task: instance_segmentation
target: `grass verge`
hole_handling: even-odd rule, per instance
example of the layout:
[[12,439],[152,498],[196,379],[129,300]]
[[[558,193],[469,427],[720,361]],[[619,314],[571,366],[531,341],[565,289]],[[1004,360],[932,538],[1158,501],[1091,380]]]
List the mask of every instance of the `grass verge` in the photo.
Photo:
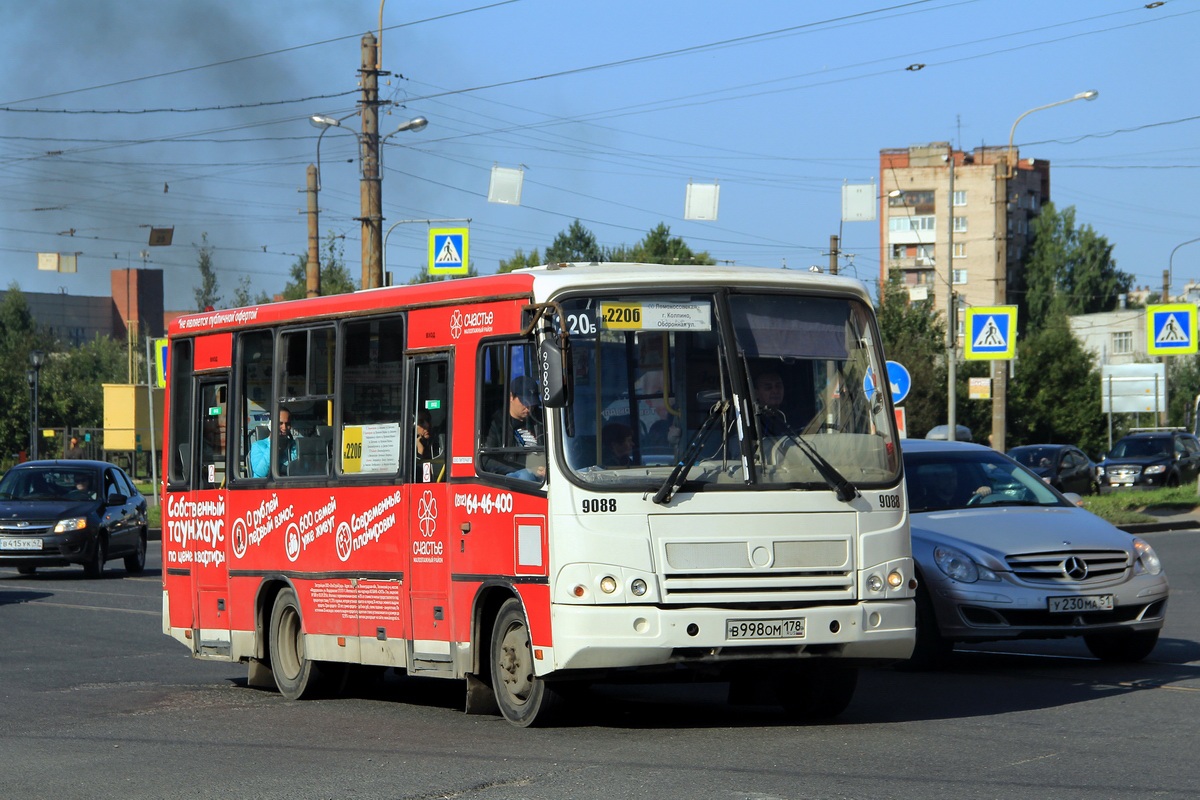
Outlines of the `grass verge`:
[[1195,486],[1155,489],[1147,490],[1122,490],[1099,495],[1092,495],[1083,498],[1083,507],[1095,514],[1116,525],[1149,522],[1155,521],[1156,517],[1146,511],[1150,509],[1186,511],[1200,506],[1200,497]]

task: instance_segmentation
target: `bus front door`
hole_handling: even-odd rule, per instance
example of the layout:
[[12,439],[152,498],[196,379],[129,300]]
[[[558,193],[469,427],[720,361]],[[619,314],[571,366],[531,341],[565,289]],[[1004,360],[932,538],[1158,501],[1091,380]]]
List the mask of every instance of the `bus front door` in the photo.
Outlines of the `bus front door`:
[[416,358],[411,366],[414,390],[410,431],[406,441],[409,458],[409,563],[405,578],[409,588],[412,652],[409,672],[415,674],[450,674],[453,669],[453,644],[450,596],[450,530],[452,497],[447,480],[449,469],[449,426],[451,422],[447,357],[437,356]]
[[226,524],[226,483],[228,427],[228,376],[218,377],[207,376],[196,380],[196,398],[193,439],[199,446],[192,449],[192,466],[187,519],[182,521],[186,541],[182,547],[190,558],[199,641],[195,644],[197,654],[229,655],[230,649],[229,573],[227,562],[230,532]]

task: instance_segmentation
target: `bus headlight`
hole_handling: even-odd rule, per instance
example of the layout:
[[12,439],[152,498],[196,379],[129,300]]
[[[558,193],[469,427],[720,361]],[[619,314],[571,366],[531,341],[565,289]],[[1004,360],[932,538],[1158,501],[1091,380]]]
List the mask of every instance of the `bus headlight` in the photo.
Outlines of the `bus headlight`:
[[640,597],[646,594],[648,588],[644,579],[636,578],[630,583],[630,591],[635,596]]
[[903,585],[904,581],[903,575],[898,570],[894,570],[887,576],[887,583],[891,589],[895,589],[899,588]]
[[883,587],[883,580],[878,574],[871,574],[867,580],[867,586],[870,591],[876,593],[882,591]]
[[615,578],[611,576],[604,576],[600,582],[600,590],[607,594],[613,594],[617,588],[617,582]]

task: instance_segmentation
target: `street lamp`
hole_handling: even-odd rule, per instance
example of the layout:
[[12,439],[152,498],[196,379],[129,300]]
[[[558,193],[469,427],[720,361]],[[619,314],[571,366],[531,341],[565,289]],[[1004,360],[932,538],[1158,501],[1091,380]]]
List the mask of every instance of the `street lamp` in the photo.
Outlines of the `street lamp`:
[[320,296],[319,246],[319,214],[318,197],[321,186],[320,171],[320,147],[323,136],[332,127],[341,127],[341,122],[354,114],[350,114],[341,118],[335,118],[323,115],[313,115],[309,117],[310,124],[321,129],[316,145],[316,166],[309,164],[307,177],[308,255],[306,267],[306,297]]
[[[383,220],[381,190],[383,144],[391,137],[402,132],[419,132],[428,126],[428,119],[422,116],[417,116],[403,122],[392,132],[376,140],[372,148],[368,142],[364,148],[364,155],[375,152],[374,169],[369,171],[364,160],[364,190],[362,194],[365,201],[364,209],[363,288],[371,288],[383,285],[385,274],[385,237],[382,228]],[[370,172],[374,175],[367,179]]]
[[[999,274],[995,275],[995,301],[997,305],[1007,304],[1007,271],[1008,249],[1007,227],[1008,223],[1008,183],[1014,176],[1016,165],[1014,145],[1015,130],[1020,122],[1032,113],[1079,100],[1093,101],[1098,95],[1097,90],[1087,90],[1064,99],[1027,110],[1018,116],[1012,126],[1005,161],[1005,169],[997,175],[1000,190],[997,202],[998,237],[1000,244],[996,267]],[[1007,363],[1002,360],[992,363],[993,390],[991,446],[1002,453],[1006,450],[1006,427]]]
[[1079,100],[1093,100],[1099,95],[1097,90],[1087,90],[1065,99],[1037,107],[1026,111],[1016,118],[1011,129],[1007,152],[1007,167],[1006,178],[1011,179],[1015,171],[1014,148],[1014,137],[1017,126],[1025,117],[1035,112]]
[[30,452],[32,460],[38,460],[38,394],[39,374],[44,362],[44,353],[39,350],[32,350],[29,355],[29,361],[31,369],[27,371],[27,380],[30,386],[32,398],[31,407]]
[[1170,297],[1170,289],[1173,278],[1173,259],[1176,252],[1182,247],[1190,243],[1200,242],[1200,237],[1185,241],[1179,244],[1174,247],[1170,254],[1169,261],[1168,276],[1166,288],[1167,292],[1167,296],[1162,299],[1163,304],[1171,302]]

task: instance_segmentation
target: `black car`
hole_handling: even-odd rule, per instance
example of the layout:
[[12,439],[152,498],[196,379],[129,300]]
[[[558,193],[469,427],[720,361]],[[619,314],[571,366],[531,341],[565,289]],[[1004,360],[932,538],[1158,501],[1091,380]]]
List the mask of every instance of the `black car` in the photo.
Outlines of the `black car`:
[[1105,486],[1151,488],[1167,486],[1172,487],[1195,482],[1200,474],[1200,439],[1182,430],[1164,430],[1134,432],[1120,439],[1098,467],[1101,484]]
[[1082,495],[1099,493],[1096,464],[1078,447],[1061,444],[1038,444],[1015,447],[1008,451],[1008,455],[1033,471],[1060,492],[1072,492]]
[[147,544],[147,502],[121,468],[105,462],[81,460],[28,461],[13,467],[0,478],[0,566],[15,566],[21,574],[33,574],[38,567],[63,566],[81,564],[89,578],[101,575],[106,561],[122,556],[127,572],[139,573],[144,569]]

